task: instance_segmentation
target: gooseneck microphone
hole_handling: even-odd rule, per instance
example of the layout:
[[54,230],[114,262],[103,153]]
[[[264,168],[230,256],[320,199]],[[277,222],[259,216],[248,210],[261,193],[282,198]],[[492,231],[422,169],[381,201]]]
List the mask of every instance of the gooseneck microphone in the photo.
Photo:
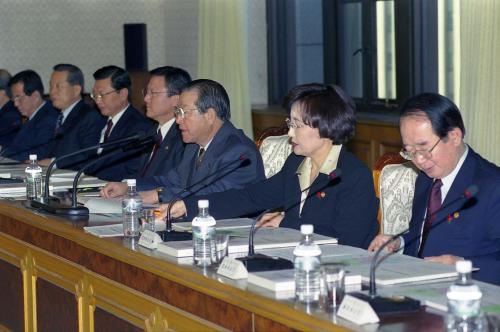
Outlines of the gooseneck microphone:
[[[245,264],[248,272],[252,272],[287,269],[293,268],[293,263],[289,260],[277,257],[273,257],[261,254],[256,254],[255,251],[254,240],[255,234],[259,228],[256,229],[257,222],[267,213],[279,209],[276,206],[275,208],[266,210],[253,219],[249,234],[248,253],[247,257],[236,258]],[[339,179],[342,173],[341,169],[338,168],[328,174],[328,181],[318,190],[320,191],[339,182],[333,182]],[[285,212],[286,212],[313,196],[314,196],[316,192],[309,193],[305,198],[301,198],[290,206],[286,207]],[[303,193],[308,191],[315,183],[300,191],[301,197]]]
[[[176,202],[184,198],[192,196],[231,173],[242,167],[248,166],[252,161],[243,154],[237,158],[224,164],[216,170],[198,181],[190,185],[174,195],[174,196],[169,202],[167,206],[166,223],[166,230],[162,235],[163,241],[178,241],[191,239],[192,235],[190,233],[182,232],[175,232],[172,228],[171,208]],[[218,175],[209,182],[198,188],[196,188],[202,184],[207,180],[215,176]],[[195,187],[197,190],[192,191]],[[183,195],[187,193],[184,197]]]
[[[45,194],[43,200],[35,200],[31,201],[31,207],[40,208],[46,211],[56,214],[70,215],[74,216],[89,215],[89,209],[83,206],[78,206],[77,199],[77,186],[80,177],[87,168],[104,159],[131,150],[136,151],[137,149],[155,142],[159,139],[156,133],[148,135],[141,132],[125,138],[97,144],[97,145],[79,150],[69,154],[59,157],[52,161],[47,170],[45,182]],[[49,195],[49,181],[52,169],[57,161],[66,158],[88,151],[110,146],[114,146],[109,150],[105,151],[98,157],[85,164],[76,174],[72,184],[73,193],[71,206],[67,206],[54,202],[51,203]],[[118,143],[130,142],[128,144],[121,146],[116,146]]]
[[[367,301],[368,301],[375,311],[379,313],[403,312],[416,311],[420,306],[419,301],[407,298],[394,300],[393,298],[377,297],[375,272],[377,267],[385,259],[383,258],[379,260],[380,253],[391,243],[409,231],[409,228],[401,232],[390,237],[391,238],[378,248],[371,261],[370,268],[369,293],[368,299],[364,294],[357,293],[355,296]],[[467,208],[466,204],[469,200],[477,195],[478,191],[478,187],[475,185],[471,185],[458,197],[449,202],[430,216],[432,217],[441,211],[458,202],[463,201],[462,205],[459,208],[438,221],[431,224],[430,231],[451,218],[455,218],[455,213]],[[410,242],[418,239],[421,237],[417,237],[410,240]]]

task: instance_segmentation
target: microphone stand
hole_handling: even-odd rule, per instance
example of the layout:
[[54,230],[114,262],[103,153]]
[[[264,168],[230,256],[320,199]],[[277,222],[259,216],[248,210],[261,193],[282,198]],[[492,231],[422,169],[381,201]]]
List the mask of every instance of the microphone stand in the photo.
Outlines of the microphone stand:
[[[351,293],[351,295],[367,302],[371,305],[375,312],[382,314],[411,312],[418,311],[420,307],[420,301],[409,298],[405,296],[396,298],[377,296],[376,285],[375,271],[378,266],[388,255],[379,260],[380,253],[391,243],[409,231],[409,228],[401,232],[390,237],[391,238],[378,248],[370,263],[370,270],[369,291],[368,296],[362,293]],[[438,221],[433,223],[429,231],[438,226],[450,218],[454,218],[454,213],[464,209],[467,202],[478,193],[478,187],[475,185],[471,185],[466,189],[462,195],[443,206],[431,216],[435,215],[440,211],[463,199],[465,200],[461,207]],[[410,239],[410,242],[415,240],[418,238]]]
[[[74,216],[84,216],[89,214],[89,210],[84,206],[78,206],[77,199],[77,187],[79,179],[84,170],[105,158],[113,156],[131,149],[137,149],[142,146],[147,145],[153,142],[156,136],[147,136],[138,144],[131,143],[122,147],[115,147],[86,164],[77,172],[72,185],[73,194],[71,207],[55,202],[51,202],[49,195],[49,179],[53,168],[57,160],[58,159],[53,160],[47,169],[45,187],[45,194],[43,199],[31,201],[31,207],[40,208],[50,213]],[[102,143],[97,146],[86,148],[60,157],[58,160],[66,158],[91,150],[101,147],[105,147],[119,143],[118,140],[112,142]],[[138,134],[128,140],[138,139],[137,135],[141,135],[143,134]],[[122,143],[125,139],[121,139]]]
[[[259,228],[256,229],[256,224],[263,216],[263,215],[276,209],[277,208],[265,210],[253,220],[250,230],[249,237],[249,248],[247,256],[238,258],[236,259],[243,262],[248,272],[254,272],[276,270],[290,269],[294,267],[293,263],[289,260],[283,258],[264,255],[265,254],[255,254],[254,239],[255,234]],[[322,190],[333,184],[332,182],[340,177],[342,172],[341,169],[337,169],[328,174],[328,182],[326,183],[318,190]],[[287,211],[316,194],[314,193],[309,193],[305,198],[300,200],[296,203],[286,208]],[[301,194],[309,190],[313,185],[312,183],[310,186],[302,190]]]
[[[182,198],[189,197],[217,181],[241,167],[245,167],[252,162],[245,155],[241,155],[238,159],[228,162],[218,169],[202,179],[198,181],[174,195],[174,198],[170,200],[167,206],[166,225],[166,230],[162,232],[158,232],[164,242],[171,241],[177,241],[192,240],[192,232],[176,231],[172,229],[172,223],[171,210],[172,206]],[[219,173],[221,169],[223,170],[237,163],[239,163],[236,167],[227,171],[219,175],[208,183],[192,192],[190,190],[198,186],[211,177]],[[189,195],[182,197],[186,192]]]
[[[50,198],[45,198],[42,200],[35,200],[31,201],[31,207],[35,208],[39,208],[44,210],[50,213],[61,215],[74,216],[85,216],[89,214],[88,208],[84,206],[78,205],[77,200],[77,187],[79,179],[84,170],[98,162],[104,158],[96,158],[82,167],[77,173],[73,181],[72,186],[73,193],[72,198],[72,202],[71,206],[65,205],[53,200],[51,202]],[[122,148],[117,148],[107,152],[107,153],[100,157],[109,157],[123,152]],[[46,184],[46,189],[48,186]]]
[[272,211],[274,209],[268,209],[263,212],[254,218],[250,229],[249,238],[249,246],[248,255],[244,257],[235,258],[242,262],[245,266],[248,272],[271,271],[289,269],[295,268],[293,262],[287,259],[275,256],[270,256],[258,253],[255,253],[254,244],[254,236],[256,232],[259,228],[256,229],[256,224],[263,216],[265,214]]

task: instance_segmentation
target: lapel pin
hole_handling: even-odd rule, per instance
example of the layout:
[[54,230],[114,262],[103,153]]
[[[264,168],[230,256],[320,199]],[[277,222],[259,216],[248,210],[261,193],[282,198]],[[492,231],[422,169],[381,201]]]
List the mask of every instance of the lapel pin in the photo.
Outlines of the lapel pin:
[[325,198],[326,194],[326,193],[322,191],[320,192],[316,192],[317,199],[318,198],[320,199]]

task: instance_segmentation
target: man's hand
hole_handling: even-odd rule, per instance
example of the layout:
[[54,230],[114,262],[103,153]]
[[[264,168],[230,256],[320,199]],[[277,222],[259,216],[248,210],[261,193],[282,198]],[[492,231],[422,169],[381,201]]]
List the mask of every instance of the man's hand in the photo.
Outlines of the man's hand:
[[462,257],[446,254],[447,255],[433,256],[425,257],[424,259],[428,261],[435,262],[448,265],[454,265],[457,261],[464,260],[464,258]]
[[49,158],[45,158],[47,159],[43,159],[36,162],[41,166],[49,166],[49,165],[52,161],[53,160]]
[[100,192],[101,196],[102,197],[107,199],[117,197],[124,195],[127,191],[127,184],[122,182],[109,182],[103,188],[102,187]]
[[148,204],[156,204],[159,202],[158,198],[158,194],[156,190],[150,190],[148,191],[143,191],[139,192],[139,194],[141,197],[143,201],[143,203]]
[[279,227],[280,224],[284,217],[284,215],[280,212],[270,212],[272,213],[267,213],[263,215],[256,225],[256,227],[264,227],[275,228]]
[[[393,237],[390,235],[380,234],[375,237],[370,244],[368,248],[368,251],[376,251],[388,241]],[[393,252],[398,251],[401,245],[401,240],[398,238],[387,245],[386,249],[390,252]]]
[[[183,216],[187,213],[187,210],[184,201],[176,201],[171,207],[170,214],[171,218],[179,218]],[[163,204],[161,205],[160,205],[159,209],[161,213],[160,218],[165,219],[167,215],[168,204]]]

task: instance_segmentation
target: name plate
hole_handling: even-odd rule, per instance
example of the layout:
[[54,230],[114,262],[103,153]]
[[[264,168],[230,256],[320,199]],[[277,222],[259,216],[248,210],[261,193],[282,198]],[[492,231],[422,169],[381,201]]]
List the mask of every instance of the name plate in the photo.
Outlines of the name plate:
[[346,294],[338,310],[337,314],[338,316],[355,323],[359,325],[374,323],[378,323],[380,320],[378,316],[368,302],[362,300],[347,294]]
[[156,233],[149,230],[145,230],[141,235],[138,244],[144,247],[151,249],[157,249],[159,243],[163,242],[162,241],[161,237]]
[[248,272],[244,265],[241,261],[229,257],[225,257],[219,267],[217,273],[228,278],[233,279],[244,279],[248,277]]

